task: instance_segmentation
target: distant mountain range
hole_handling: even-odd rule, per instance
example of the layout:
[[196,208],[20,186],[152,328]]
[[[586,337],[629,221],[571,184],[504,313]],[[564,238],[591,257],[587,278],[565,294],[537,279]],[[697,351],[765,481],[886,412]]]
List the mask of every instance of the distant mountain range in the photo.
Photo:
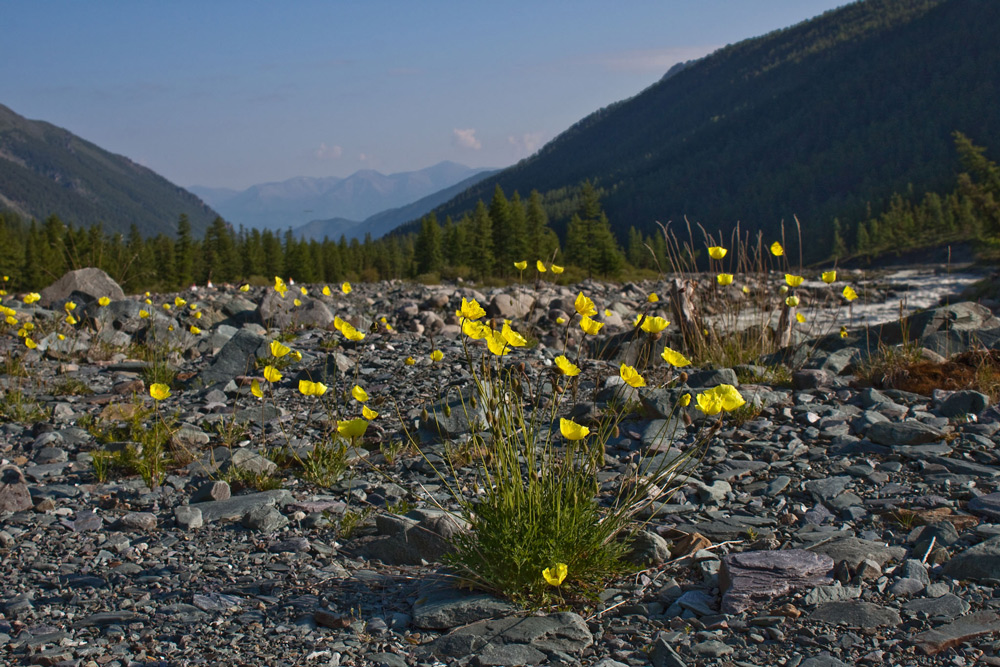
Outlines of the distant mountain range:
[[127,233],[133,223],[146,238],[161,233],[173,236],[179,215],[188,214],[193,233],[201,236],[217,214],[195,196],[148,169],[122,156],[113,154],[63,129],[46,122],[27,119],[0,104],[0,210],[11,210],[26,219],[43,220],[55,213],[65,222],[82,228],[100,222],[106,230]]
[[227,221],[237,225],[267,229],[298,228],[308,223],[339,218],[339,222],[330,223],[337,235],[378,213],[405,206],[487,171],[445,161],[421,170],[385,175],[373,170],[361,170],[345,178],[330,177],[322,178],[299,177],[280,182],[255,185],[242,191],[194,186],[189,189],[222,214]]
[[[956,129],[996,156],[1000,148],[1000,6],[996,0],[868,0],[852,3],[805,22],[726,47],[706,57],[671,69],[661,80],[635,96],[595,112],[563,132],[532,157],[483,180],[436,209],[437,218],[460,218],[481,200],[488,202],[498,184],[508,196],[537,189],[545,196],[553,228],[562,235],[574,207],[571,197],[581,182],[590,178],[603,194],[602,203],[620,241],[625,239],[631,225],[643,232],[656,232],[655,220],[682,226],[685,217],[728,235],[739,221],[742,230],[777,238],[782,221],[789,231],[795,215],[801,221],[807,257],[816,259],[829,252],[834,218],[839,218],[849,239],[858,221],[884,210],[892,194],[952,189],[959,166],[951,135]],[[416,231],[416,222],[400,231]]]

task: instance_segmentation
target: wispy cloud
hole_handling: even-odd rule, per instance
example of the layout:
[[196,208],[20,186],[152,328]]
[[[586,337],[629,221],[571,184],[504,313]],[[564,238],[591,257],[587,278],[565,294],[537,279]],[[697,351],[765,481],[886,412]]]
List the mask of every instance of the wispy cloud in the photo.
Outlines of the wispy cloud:
[[543,132],[530,132],[519,135],[509,135],[508,141],[516,150],[519,156],[528,155],[532,154],[543,145]]
[[482,145],[480,140],[476,138],[475,134],[476,130],[474,129],[453,129],[453,139],[456,144],[462,147],[477,150],[481,149]]
[[314,153],[315,157],[320,160],[331,160],[339,158],[343,153],[342,147],[338,145],[331,145],[329,146],[323,141]]

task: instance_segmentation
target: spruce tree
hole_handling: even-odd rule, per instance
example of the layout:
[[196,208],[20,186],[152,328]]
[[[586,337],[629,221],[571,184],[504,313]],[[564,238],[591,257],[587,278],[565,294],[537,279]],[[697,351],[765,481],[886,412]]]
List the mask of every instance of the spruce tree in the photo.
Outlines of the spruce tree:
[[472,231],[470,243],[470,262],[471,266],[481,278],[492,275],[495,267],[494,240],[491,217],[484,203],[479,199],[472,218]]
[[182,287],[187,287],[194,279],[193,270],[195,255],[192,241],[190,220],[186,214],[181,214],[178,221],[177,238],[175,245],[175,259],[176,281]]

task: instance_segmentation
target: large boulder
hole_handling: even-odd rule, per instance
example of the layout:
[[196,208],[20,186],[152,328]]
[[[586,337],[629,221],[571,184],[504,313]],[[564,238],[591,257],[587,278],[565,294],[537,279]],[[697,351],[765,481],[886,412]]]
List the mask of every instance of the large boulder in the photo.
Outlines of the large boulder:
[[[290,292],[284,297],[270,289],[262,300],[257,310],[259,320],[269,327],[285,328],[291,326],[302,326],[311,328],[326,329],[331,328],[335,318],[332,312],[323,302],[313,298],[303,296],[299,298]],[[294,301],[298,298],[300,305],[296,306]]]
[[47,308],[61,301],[65,301],[75,294],[79,298],[85,297],[87,301],[93,301],[105,296],[109,297],[112,301],[123,299],[125,295],[121,287],[106,273],[100,269],[91,267],[68,272],[57,281],[40,292],[40,305]]

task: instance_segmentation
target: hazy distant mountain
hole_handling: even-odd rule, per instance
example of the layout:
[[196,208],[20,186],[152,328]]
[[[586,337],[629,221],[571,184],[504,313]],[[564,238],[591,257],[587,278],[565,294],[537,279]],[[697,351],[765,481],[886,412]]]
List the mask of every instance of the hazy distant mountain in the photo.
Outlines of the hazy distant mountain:
[[472,168],[452,162],[445,161],[422,170],[385,175],[373,170],[361,170],[345,178],[330,177],[326,178],[297,177],[285,181],[255,185],[242,191],[194,186],[190,189],[219,211],[226,220],[236,225],[275,229],[296,228],[312,220],[336,218],[363,220],[376,213],[405,205],[449,187],[485,170]]
[[354,238],[363,239],[367,233],[374,239],[379,238],[399,226],[423,216],[438,206],[484,179],[496,173],[499,170],[482,170],[472,176],[456,184],[427,196],[405,206],[394,208],[377,213],[360,222],[340,217],[323,220],[314,220],[294,230],[296,236],[310,240],[322,240],[326,238],[337,241],[342,234],[349,240]]
[[89,226],[101,221],[105,230],[127,233],[133,222],[145,238],[162,233],[173,237],[179,215],[188,214],[194,233],[200,237],[217,214],[194,195],[126,157],[113,154],[63,129],[46,122],[27,119],[0,104],[0,209],[12,210],[27,219],[43,220],[53,214],[76,226]]
[[586,178],[603,191],[602,204],[619,239],[625,241],[631,225],[646,233],[656,233],[656,220],[682,226],[685,217],[728,235],[739,221],[744,232],[762,230],[768,238],[777,238],[782,221],[790,229],[795,215],[801,221],[807,257],[818,258],[829,252],[834,219],[839,219],[850,244],[857,222],[886,209],[893,193],[951,190],[959,165],[951,133],[959,130],[995,158],[1000,144],[1000,3],[995,0],[868,0],[851,3],[794,26],[728,46],[700,60],[671,69],[661,80],[629,99],[607,106],[574,124],[531,157],[477,184],[436,210],[439,219],[471,212],[479,199],[488,202],[498,184],[509,197],[516,189],[523,197],[534,188],[545,195],[553,228],[562,235],[575,204],[570,197]]

